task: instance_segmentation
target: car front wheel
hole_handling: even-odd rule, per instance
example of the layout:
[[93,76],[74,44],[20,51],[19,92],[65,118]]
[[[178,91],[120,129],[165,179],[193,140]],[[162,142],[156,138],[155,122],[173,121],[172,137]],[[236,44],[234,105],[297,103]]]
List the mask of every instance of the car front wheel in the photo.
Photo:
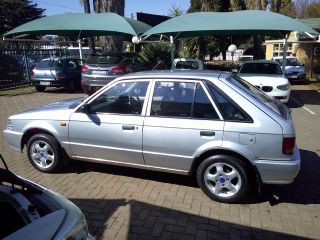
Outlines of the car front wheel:
[[212,199],[221,202],[229,203],[238,202],[244,198],[248,194],[249,190],[249,173],[246,166],[244,162],[234,157],[226,155],[216,155],[208,158],[203,161],[199,166],[197,170],[197,180],[199,185],[204,192]]
[[36,85],[35,87],[36,91],[40,92],[44,92],[46,88],[45,86]]
[[52,172],[56,171],[61,168],[62,162],[62,152],[59,144],[57,140],[53,137],[49,135],[45,134],[37,134],[30,138],[27,144],[27,150],[28,158],[32,165],[38,170],[42,172]]

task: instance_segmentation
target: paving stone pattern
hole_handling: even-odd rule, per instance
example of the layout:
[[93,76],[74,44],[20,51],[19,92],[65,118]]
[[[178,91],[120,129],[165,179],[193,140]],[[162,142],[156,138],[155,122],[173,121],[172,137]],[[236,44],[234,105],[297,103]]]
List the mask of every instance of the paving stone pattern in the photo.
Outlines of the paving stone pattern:
[[[303,158],[302,170],[295,183],[287,186],[269,186],[263,188],[261,196],[251,203],[237,204],[223,204],[213,201],[206,197],[198,187],[194,178],[185,176],[98,164],[79,162],[72,162],[66,171],[56,174],[46,174],[36,171],[28,161],[25,152],[22,154],[11,149],[5,141],[2,133],[0,139],[0,151],[5,158],[11,170],[22,176],[45,186],[67,197],[81,208],[88,221],[90,232],[98,239],[215,239],[219,240],[230,239],[320,239],[320,167],[318,154],[308,150],[302,150],[301,154]],[[13,113],[54,101],[80,96],[84,94],[70,94],[59,91],[0,97],[0,128],[5,129],[7,117]]]

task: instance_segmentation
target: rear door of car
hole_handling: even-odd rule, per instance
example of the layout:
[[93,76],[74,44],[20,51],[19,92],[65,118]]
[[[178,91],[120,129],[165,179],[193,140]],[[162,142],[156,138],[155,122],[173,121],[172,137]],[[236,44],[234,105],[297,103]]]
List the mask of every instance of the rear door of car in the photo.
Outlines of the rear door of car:
[[145,164],[185,172],[189,172],[196,151],[201,151],[202,148],[218,146],[222,145],[224,122],[222,118],[203,83],[196,80],[179,80],[175,79],[169,80],[159,79],[155,79],[151,91],[152,95],[150,99],[144,124],[143,135],[143,151]]
[[84,109],[79,109],[71,115],[69,126],[69,141],[74,157],[78,159],[92,160],[113,163],[144,164],[142,152],[142,130],[144,117],[142,112],[145,112],[145,98],[147,94],[149,84],[149,80],[134,80],[130,81],[123,81],[115,83],[109,88],[104,91],[98,96],[90,101]]

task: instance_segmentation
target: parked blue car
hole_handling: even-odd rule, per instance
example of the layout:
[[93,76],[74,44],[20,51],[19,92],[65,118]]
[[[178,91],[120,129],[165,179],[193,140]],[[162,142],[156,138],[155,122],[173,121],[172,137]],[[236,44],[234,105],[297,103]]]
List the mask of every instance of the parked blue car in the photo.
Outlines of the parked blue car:
[[45,91],[46,87],[64,87],[71,92],[73,92],[78,88],[80,88],[81,74],[81,61],[83,60],[72,58],[48,58],[40,61],[32,71],[31,74],[31,80],[37,91],[41,92]]

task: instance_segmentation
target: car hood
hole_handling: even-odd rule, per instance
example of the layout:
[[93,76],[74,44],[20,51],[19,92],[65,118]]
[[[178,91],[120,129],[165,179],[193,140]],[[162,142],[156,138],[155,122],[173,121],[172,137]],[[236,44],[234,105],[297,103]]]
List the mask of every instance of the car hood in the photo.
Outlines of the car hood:
[[70,115],[73,111],[73,109],[85,99],[85,97],[81,97],[81,98],[70,99],[57,102],[51,103],[34,108],[18,113],[10,117],[12,119],[40,119],[61,120],[68,120]]
[[239,74],[239,76],[253,85],[258,86],[276,86],[286,84],[288,83],[288,79],[285,76],[281,75],[276,75],[258,74],[260,75],[254,74]]

